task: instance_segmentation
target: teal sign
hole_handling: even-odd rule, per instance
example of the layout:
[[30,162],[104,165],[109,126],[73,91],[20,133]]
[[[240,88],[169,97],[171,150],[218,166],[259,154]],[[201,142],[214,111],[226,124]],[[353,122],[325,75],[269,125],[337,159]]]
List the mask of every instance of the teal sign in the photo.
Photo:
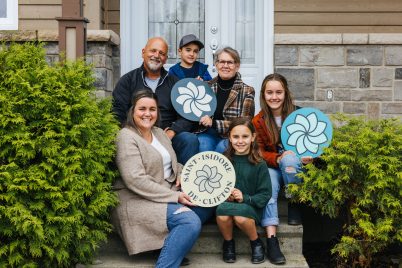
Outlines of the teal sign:
[[332,125],[328,117],[318,109],[312,108],[301,108],[291,113],[285,120],[282,125],[281,132],[281,139],[285,150],[290,150],[296,153],[298,157],[307,156],[317,157],[323,153],[323,148],[328,147],[330,144],[332,139],[333,129]]
[[206,82],[198,80],[194,78],[186,78],[177,82],[172,89],[171,94],[171,101],[176,111],[183,117],[189,120],[198,122],[204,115],[213,116],[217,105],[216,97],[213,91]]

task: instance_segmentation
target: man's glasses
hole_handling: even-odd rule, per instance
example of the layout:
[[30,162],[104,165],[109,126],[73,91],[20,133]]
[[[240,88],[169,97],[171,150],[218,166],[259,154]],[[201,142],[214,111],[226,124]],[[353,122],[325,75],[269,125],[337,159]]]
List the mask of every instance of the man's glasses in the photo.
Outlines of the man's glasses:
[[228,67],[232,67],[236,64],[234,63],[236,62],[232,61],[219,60],[217,61],[218,65],[223,66],[224,66],[226,63]]

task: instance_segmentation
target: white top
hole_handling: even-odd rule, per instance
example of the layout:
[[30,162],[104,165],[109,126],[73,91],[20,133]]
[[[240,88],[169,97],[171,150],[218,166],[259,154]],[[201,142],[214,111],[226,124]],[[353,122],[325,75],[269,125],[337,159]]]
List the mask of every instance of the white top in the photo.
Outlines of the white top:
[[279,127],[277,128],[281,128],[282,123],[282,119],[281,116],[275,116],[274,118],[277,126]]
[[172,163],[171,158],[169,153],[165,148],[153,134],[152,137],[152,141],[151,145],[161,154],[163,161],[164,173],[164,177],[165,179],[170,177],[172,172]]
[[145,77],[145,81],[147,85],[151,88],[154,93],[155,93],[158,83],[160,78],[154,79],[154,80],[147,77]]

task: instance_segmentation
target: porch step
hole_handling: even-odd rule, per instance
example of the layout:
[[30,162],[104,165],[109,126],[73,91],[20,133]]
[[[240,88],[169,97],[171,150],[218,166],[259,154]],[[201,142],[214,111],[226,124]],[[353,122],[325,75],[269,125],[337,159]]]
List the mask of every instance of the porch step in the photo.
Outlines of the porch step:
[[[97,268],[150,268],[154,267],[156,260],[155,254],[149,253],[143,253],[132,256],[128,256],[127,254],[111,253],[103,254],[97,259],[98,264],[88,265],[90,266],[77,265],[76,268],[82,268],[86,267]],[[228,264],[223,262],[221,254],[208,254],[204,253],[202,254],[192,253],[187,256],[191,261],[190,265],[184,267],[195,268],[221,268],[227,267],[250,268],[265,267],[269,268],[278,267],[278,265],[271,264],[268,260],[260,264],[252,264],[250,260],[250,255],[246,254],[238,254],[236,263]],[[280,265],[280,267],[289,268],[305,268],[309,267],[303,255],[299,254],[286,255],[287,261],[285,265]]]
[[[196,243],[187,257],[191,260],[191,264],[188,268],[207,267],[215,268],[222,267],[240,267],[244,268],[253,267],[277,267],[279,266],[271,264],[267,259],[264,263],[256,265],[251,263],[250,258],[251,251],[249,242],[247,236],[238,229],[234,229],[234,238],[236,241],[236,250],[238,254],[237,262],[233,264],[227,264],[222,261],[221,250],[223,239],[215,222],[211,222],[204,225],[201,233]],[[108,241],[99,250],[97,259],[94,264],[87,266],[76,265],[76,268],[90,267],[95,268],[119,268],[132,267],[137,268],[154,267],[157,257],[156,253],[150,252],[143,253],[132,256],[128,256],[127,250],[119,236],[115,232],[109,236]],[[291,226],[287,224],[287,202],[281,198],[278,205],[280,218],[280,224],[277,230],[277,236],[279,240],[281,249],[287,260],[286,264],[280,267],[304,268],[309,267],[302,253],[302,243],[303,229],[302,225],[298,226]],[[258,226],[258,233],[265,243],[265,230]]]
[[[302,225],[298,226],[291,226],[287,224],[286,218],[280,224],[277,231],[277,236],[279,240],[281,249],[284,254],[302,254],[302,239],[303,229]],[[222,236],[219,231],[218,226],[214,223],[208,223],[203,226],[200,236],[190,252],[199,254],[206,253],[210,254],[221,253],[222,241]],[[103,245],[99,251],[101,255],[106,254],[110,252],[115,253],[127,254],[127,251],[122,241],[116,233],[110,235],[107,244]],[[236,242],[236,249],[239,254],[249,254],[251,251],[247,236],[235,227],[234,234],[234,238]],[[265,243],[265,231],[259,227],[258,229],[258,233]]]

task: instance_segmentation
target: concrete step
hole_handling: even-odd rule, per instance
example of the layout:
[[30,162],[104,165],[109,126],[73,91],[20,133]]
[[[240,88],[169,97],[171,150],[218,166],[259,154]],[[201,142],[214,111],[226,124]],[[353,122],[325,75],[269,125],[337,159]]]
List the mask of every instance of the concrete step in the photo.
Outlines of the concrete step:
[[[155,254],[149,253],[143,253],[132,256],[128,256],[127,254],[115,253],[101,254],[94,264],[86,266],[82,265],[77,265],[76,268],[92,267],[93,268],[149,268],[154,267],[157,257]],[[191,261],[190,265],[184,267],[195,268],[214,268],[227,267],[250,268],[266,267],[269,268],[278,267],[278,265],[271,264],[268,260],[260,264],[252,264],[250,260],[250,255],[246,254],[238,254],[236,263],[228,264],[223,262],[221,254],[200,254],[192,253],[187,256]],[[288,255],[284,254],[287,260],[286,264],[279,266],[285,268],[305,268],[309,267],[303,255],[299,254],[292,254]]]
[[[279,240],[281,249],[283,253],[289,253],[302,254],[302,241],[303,229],[302,225],[298,226],[291,226],[287,224],[287,219],[285,218],[280,224],[277,231],[277,236]],[[191,251],[191,252],[200,254],[205,253],[221,253],[222,241],[222,237],[216,224],[212,222],[204,225],[200,236]],[[100,249],[100,254],[112,252],[128,254],[127,253],[126,249],[120,237],[116,234],[110,234],[107,244],[103,245]],[[238,254],[250,254],[251,250],[247,236],[235,227],[234,234],[234,238],[236,242],[236,246]],[[259,235],[265,243],[265,231],[259,227],[258,230]]]

